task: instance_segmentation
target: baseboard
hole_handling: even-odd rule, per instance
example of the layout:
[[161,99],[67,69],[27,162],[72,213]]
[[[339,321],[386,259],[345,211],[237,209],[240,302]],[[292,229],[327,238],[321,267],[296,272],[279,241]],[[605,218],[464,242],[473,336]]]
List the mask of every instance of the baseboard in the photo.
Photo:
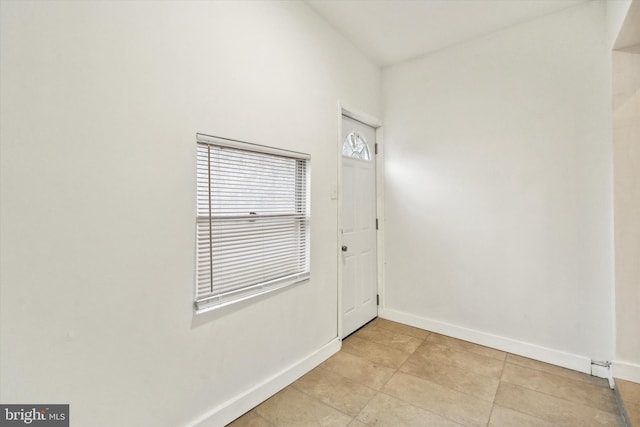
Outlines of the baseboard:
[[390,309],[380,309],[378,315],[383,318],[463,340],[504,351],[510,353],[548,363],[581,372],[591,374],[591,360],[587,357],[564,352],[525,342],[480,331],[450,324]]
[[633,382],[640,383],[640,365],[627,362],[618,361],[614,361],[612,365],[613,369],[613,377]]
[[224,426],[278,392],[314,368],[341,349],[341,341],[336,337],[335,339],[301,360],[246,391],[215,407],[188,425],[188,427],[217,427]]

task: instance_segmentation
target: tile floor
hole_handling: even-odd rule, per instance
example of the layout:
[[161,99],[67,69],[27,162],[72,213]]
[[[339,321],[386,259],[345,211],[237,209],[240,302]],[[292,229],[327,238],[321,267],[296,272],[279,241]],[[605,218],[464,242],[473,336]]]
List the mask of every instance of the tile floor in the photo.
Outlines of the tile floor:
[[640,427],[640,384],[622,380],[616,378],[615,382],[626,411],[628,420],[632,427]]
[[349,426],[353,427],[372,426],[504,426],[511,427],[546,426],[624,426],[613,391],[609,389],[607,381],[584,374],[382,319],[376,319],[343,341],[342,350],[300,379],[232,423],[231,427],[293,426]]

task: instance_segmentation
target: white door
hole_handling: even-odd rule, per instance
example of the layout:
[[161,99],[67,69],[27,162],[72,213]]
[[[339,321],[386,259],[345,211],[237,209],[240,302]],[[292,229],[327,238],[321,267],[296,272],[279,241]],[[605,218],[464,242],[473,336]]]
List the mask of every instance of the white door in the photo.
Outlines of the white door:
[[342,209],[341,216],[342,228],[341,232],[342,284],[342,337],[345,337],[377,316],[376,208],[375,129],[348,117],[342,116]]

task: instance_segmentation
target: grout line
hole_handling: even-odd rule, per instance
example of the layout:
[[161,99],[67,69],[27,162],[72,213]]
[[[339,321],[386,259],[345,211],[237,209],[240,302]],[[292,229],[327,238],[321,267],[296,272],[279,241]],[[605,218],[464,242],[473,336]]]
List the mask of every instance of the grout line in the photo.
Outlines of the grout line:
[[496,399],[498,391],[499,390],[502,383],[502,379],[504,375],[504,372],[506,364],[506,353],[502,365],[501,372],[497,387],[493,398],[492,405],[488,420],[487,421],[487,427],[491,421],[492,416],[496,405]]
[[[388,329],[378,324],[373,324],[370,328],[378,328],[383,330],[386,332],[394,334],[394,335],[398,335],[422,342],[426,340],[426,338],[422,339]],[[389,346],[387,347],[395,348],[395,347],[365,338],[357,336],[357,332],[369,325],[364,325],[366,326],[355,332],[348,337],[355,336],[358,338],[374,342],[379,344]],[[429,333],[427,336],[431,335]]]
[[[607,379],[602,379],[604,384],[600,385],[594,382],[588,381],[583,380],[569,376],[540,369],[515,363],[507,362],[510,365],[522,369],[534,371],[546,375],[559,378],[566,381],[582,386],[589,386],[594,388],[601,389],[611,390],[608,385]],[[565,367],[560,369],[566,369]]]
[[[426,336],[417,347],[411,352],[410,352],[408,357],[398,366],[390,377],[384,383],[378,392],[381,393],[384,391],[382,391],[391,380],[393,378],[400,372],[400,370],[415,353],[420,346],[425,342],[426,338]],[[390,332],[396,333],[397,332],[389,331]],[[400,334],[398,335],[402,335],[404,334]],[[407,403],[409,402],[404,402]]]
[[388,397],[399,401],[407,405],[429,413],[441,418],[445,419],[453,423],[462,427],[465,427],[465,425],[444,415],[445,414],[438,413],[431,410],[407,401],[396,396],[388,394],[381,391],[377,394],[384,395]]
[[355,333],[352,335],[356,338],[365,341],[403,353],[407,356],[403,362],[397,367],[391,366],[381,363],[376,362],[368,358],[358,354],[353,353],[343,347],[340,351],[344,351],[349,354],[363,359],[373,363],[379,364],[385,367],[392,369],[396,369],[395,374],[400,367],[411,357],[424,342],[426,339],[421,340],[418,338],[412,337],[408,335],[389,330],[381,326],[378,326],[388,332],[420,341],[420,343],[414,350],[410,351],[406,351],[399,348],[393,345],[375,341],[371,339],[365,337],[355,336]]
[[[411,373],[402,372],[402,374],[410,376],[450,390],[454,392],[466,395],[478,400],[492,404],[492,411],[493,409],[493,404],[495,400],[495,393],[493,398],[490,402],[475,395],[462,391],[457,390],[448,386],[435,382],[430,379],[411,374]],[[482,356],[490,358],[490,357],[452,347],[445,344],[439,344],[452,350],[474,354],[474,356]],[[457,421],[451,419],[441,414],[436,413],[423,408],[422,409],[454,422],[457,423]],[[423,340],[422,345],[428,344],[427,343],[428,338],[434,333],[427,330],[428,334]],[[409,359],[407,359],[398,369],[390,379],[397,374],[402,367],[406,364]],[[503,372],[506,358],[506,354],[505,357],[502,361],[501,376]],[[479,374],[476,376],[492,379],[491,377]],[[462,371],[466,371],[467,370],[455,367],[453,367]],[[491,412],[487,421],[488,424],[491,416]],[[416,406],[406,401],[405,403]],[[412,354],[412,355],[416,353],[417,349]],[[498,379],[498,388],[500,383]],[[494,358],[490,359],[499,360]],[[402,399],[398,399],[400,400],[404,402]],[[497,387],[496,392],[497,394]]]
[[[506,365],[506,357],[505,359],[502,366],[501,373],[499,380],[499,386],[503,379],[504,373]],[[494,402],[495,400],[495,395],[494,397]],[[497,395],[497,390],[496,393]]]
[[363,423],[364,424],[368,424],[363,421],[358,420],[358,417],[362,412],[369,404],[374,398],[380,394],[381,394],[381,391],[377,390],[375,390],[375,392],[366,402],[358,412],[353,418],[353,420],[356,420]]
[[[427,341],[428,337],[434,334],[434,332],[424,329],[420,328],[389,320],[380,318],[375,318],[380,320],[374,323],[374,321],[370,322],[372,325],[376,325],[382,329],[391,332],[401,335],[408,336],[421,341]],[[421,331],[426,332],[426,336],[423,338],[419,338],[405,333],[399,332],[390,328],[385,327],[385,322],[389,322],[404,326],[415,329]]]
[[[424,340],[423,345],[429,345],[445,347],[455,352],[463,354],[471,354],[473,357],[477,357],[495,360],[502,362],[502,366],[500,372],[501,377],[503,373],[506,359],[506,353],[504,359],[499,359],[463,349],[451,346],[446,343],[429,343],[428,338],[435,333],[428,331],[429,333]],[[495,397],[495,393],[491,401],[466,391],[458,390],[447,385],[441,384],[432,379],[416,375],[409,373],[403,372],[403,374],[428,382],[455,392],[460,393],[481,401],[493,404]],[[466,373],[470,373],[480,378],[495,380],[496,378],[491,376],[475,372],[475,371],[457,366],[447,364],[442,362],[437,363],[441,365],[446,365],[452,368]],[[498,388],[500,384],[500,378],[498,378]],[[447,337],[457,341],[457,338]]]
[[353,421],[354,417],[349,414],[327,402],[325,402],[319,398],[306,392],[303,390],[294,387],[294,389],[311,399],[315,402],[330,408],[348,417]]
[[[614,390],[609,389],[608,385],[604,386],[600,386],[561,375],[556,374],[546,371],[538,370],[524,366],[515,364],[510,364],[519,368],[532,370],[549,376],[556,377],[562,380],[573,384],[573,386],[580,388],[580,387],[585,388],[585,386],[590,386],[599,390],[603,390],[607,394],[613,396],[613,400],[615,403],[616,399]],[[594,409],[605,413],[614,414],[616,413],[596,407],[590,402],[581,402],[540,390],[525,385],[505,380],[501,378],[500,382],[513,385],[538,393],[555,398],[578,405]],[[602,401],[602,399],[598,399],[598,403]]]
[[492,402],[491,410],[489,414],[489,416],[486,423],[486,426],[490,426],[489,425],[491,421],[494,409],[496,405],[494,400],[493,404]]
[[631,427],[631,424],[629,416],[626,407],[624,403],[624,400],[621,395],[617,386],[614,390],[616,401],[618,408],[619,414],[622,420],[622,421],[626,427]]
[[[543,391],[537,390],[518,384],[505,381],[504,382],[510,385],[528,390],[532,392],[540,394],[569,403],[575,405],[602,413],[616,416],[617,413],[607,411],[593,406],[592,404],[582,403],[567,399],[567,398],[551,394]],[[512,407],[508,409],[513,409]],[[534,416],[529,414],[527,415]]]
[[[597,388],[598,386],[590,382],[572,378],[567,376],[560,375],[543,370],[520,365],[516,363],[507,362],[507,358],[510,353],[505,352],[504,358],[500,359],[495,358],[464,349],[459,348],[449,345],[446,343],[435,343],[452,350],[463,353],[469,353],[475,356],[484,357],[496,360],[501,360],[502,364],[498,386],[491,402],[492,406],[487,423],[490,421],[493,411],[498,390],[503,382],[504,371],[507,363],[526,369],[531,369],[544,374],[558,377],[567,380],[582,384],[590,384]],[[520,387],[574,404],[591,408],[606,414],[612,414],[611,412],[558,396],[547,393],[517,384],[504,381],[506,383],[513,384]],[[404,372],[403,374],[441,386],[453,391],[465,394],[479,400],[487,402],[487,400],[482,399],[475,395],[466,392],[460,391],[445,385],[435,382],[430,379]],[[400,365],[389,379],[385,383],[385,385],[399,372],[400,368],[405,365],[407,360]],[[432,332],[426,331],[430,333],[422,340],[422,344],[425,344]],[[491,377],[472,372],[479,376]],[[393,331],[389,331],[401,335],[406,335]],[[448,337],[456,340],[456,338]],[[368,341],[375,342],[369,339]],[[415,351],[410,354],[415,354]],[[360,338],[365,340],[367,338]]]
[[[570,380],[573,379],[562,376],[550,373],[542,370],[538,370],[509,362],[507,362],[507,358],[505,358],[502,373],[500,380],[498,390],[503,383],[510,384],[527,389],[534,392],[549,396],[553,398],[561,400],[578,405],[585,407],[588,407],[597,411],[611,414],[610,412],[601,410],[592,406],[588,406],[557,396],[553,395],[537,390],[507,381],[503,379],[504,373],[504,369],[508,363],[512,365],[527,369],[529,369],[551,375],[554,375],[563,379]],[[531,414],[512,408],[506,408],[511,410],[540,420],[544,422],[550,422],[535,415]],[[502,405],[497,404],[494,396],[494,403],[492,409],[492,413],[495,406],[497,405],[502,407]],[[574,380],[576,382],[584,384],[584,381]],[[497,390],[496,395],[497,397]]]
[[[367,388],[375,392],[366,402],[355,416],[344,414],[351,418],[351,421],[358,420],[357,418],[372,400],[377,396],[384,393],[381,392],[384,387],[399,370],[402,365],[406,362],[413,352],[411,352],[405,361],[396,368],[380,364],[380,365],[394,370],[387,380],[381,386],[380,390],[372,388],[367,385],[344,376],[331,370],[325,368],[321,368],[338,376],[346,380]],[[323,401],[312,395],[310,395],[294,386],[297,390],[324,404],[337,410],[343,414],[344,412],[328,403]],[[339,352],[345,351],[344,352],[353,356],[371,363],[376,363],[358,354],[354,354],[343,348]],[[383,344],[369,339],[357,337],[360,339],[384,346],[391,349],[400,350],[392,346]],[[314,368],[314,370],[319,368],[321,366]],[[363,328],[368,325],[367,323]],[[395,333],[394,331],[388,331]],[[404,335],[403,333],[398,335]]]
[[[356,421],[365,423],[357,418],[375,397],[384,395],[410,406],[433,414],[460,425],[458,421],[453,420],[446,416],[387,393],[383,391],[388,383],[397,375],[401,373],[455,392],[464,394],[480,401],[491,403],[491,408],[485,427],[490,423],[496,406],[522,414],[545,422],[549,422],[539,417],[520,410],[504,406],[496,403],[497,394],[502,384],[508,384],[575,405],[582,407],[595,409],[599,413],[617,416],[616,414],[596,408],[591,405],[573,401],[522,385],[504,380],[505,369],[508,363],[519,368],[530,370],[566,381],[577,386],[587,384],[599,387],[596,383],[567,376],[541,369],[537,369],[538,365],[531,367],[508,361],[509,353],[505,352],[504,358],[500,359],[442,343],[437,344],[457,352],[471,354],[475,356],[489,358],[502,361],[502,366],[496,390],[491,401],[480,398],[476,396],[436,382],[428,378],[400,371],[416,353],[421,346],[429,343],[429,339],[434,333],[430,331],[424,330],[428,334],[423,338],[418,338],[384,327],[382,322],[378,322],[372,326],[391,334],[409,338],[421,342],[413,351],[407,352],[398,348],[401,344],[394,345],[378,342],[368,338],[358,337],[358,339],[390,349],[396,350],[408,355],[406,359],[396,367],[381,364],[361,355],[352,353],[343,348],[339,351],[364,361],[385,367],[393,370],[387,379],[381,385],[379,390],[320,365],[312,370],[328,372],[341,378],[348,382],[368,389],[373,391],[371,397],[367,399],[355,416],[350,415],[317,397],[295,386],[296,381],[288,386],[302,393],[314,401],[339,412],[350,418],[350,424]],[[466,367],[452,366],[452,368],[481,377],[492,378],[478,373],[473,369],[467,369]],[[250,411],[273,427],[277,427],[277,424],[273,423],[256,412],[257,407]],[[454,340],[458,340],[452,337],[447,337]],[[371,325],[367,324],[363,328]]]
[[492,356],[468,349],[452,346],[446,343],[441,342],[431,343],[437,345],[441,345],[446,346],[456,351],[465,352],[473,354],[477,356],[503,361],[506,359],[507,353],[501,350],[467,341],[446,335],[442,334],[438,334],[434,332],[430,332],[429,336],[434,335],[439,335],[448,339],[465,343],[472,347],[476,346],[482,348],[493,350],[497,352],[503,353],[504,357],[498,357]]
[[273,427],[277,427],[276,424],[267,419],[259,414],[254,410],[251,411],[258,417],[267,423],[269,426]]
[[[510,353],[506,353],[509,355],[533,361],[535,366],[527,366],[523,364],[507,361],[507,363],[521,367],[526,368],[560,377],[569,379],[583,383],[599,386],[598,382],[603,382],[607,379],[592,376],[586,373],[559,366],[517,355]],[[558,370],[560,372],[566,371],[568,373],[574,374],[574,376],[566,375],[560,373],[550,372],[549,370],[541,369],[543,368],[536,365],[542,364]],[[605,387],[609,388],[608,381],[601,387]],[[587,377],[582,379],[581,376]]]
[[496,406],[524,415],[528,417],[535,418],[533,419],[539,420],[546,424],[553,425],[555,426],[556,424],[550,421],[548,421],[535,415],[530,414],[514,408],[505,406],[495,403],[494,402],[494,407]]
[[[319,398],[295,386],[295,382],[287,386],[293,388],[298,391],[315,400],[326,406],[330,407],[347,416],[355,420],[355,416],[350,416],[352,415],[346,413],[341,409],[334,406],[329,402],[325,402]],[[324,368],[320,368],[319,366],[313,369],[315,370],[319,368],[344,379],[349,382],[353,383],[366,388],[375,392],[372,396],[358,413],[359,414],[362,410],[379,391],[362,383],[349,378],[331,370]]]

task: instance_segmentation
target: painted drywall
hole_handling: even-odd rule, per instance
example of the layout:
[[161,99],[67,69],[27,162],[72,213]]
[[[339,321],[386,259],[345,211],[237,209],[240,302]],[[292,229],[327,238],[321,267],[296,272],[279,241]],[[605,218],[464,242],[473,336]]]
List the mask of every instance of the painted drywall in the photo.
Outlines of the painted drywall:
[[[302,2],[173,2],[1,2],[1,212],[0,401],[4,403],[70,403],[73,426],[183,426],[323,349],[337,334],[337,206],[330,193],[336,182],[338,99],[379,117],[380,71]],[[311,281],[203,316],[193,316],[195,225],[195,139],[197,131],[312,154]]]
[[632,0],[605,0],[605,6],[607,27],[606,28],[607,39],[609,46],[613,48],[615,44],[619,34],[632,3]]
[[628,11],[614,45],[614,49],[618,50],[631,51],[635,53],[640,53],[640,1],[634,0],[629,7]]
[[615,227],[616,317],[616,352],[614,368],[614,375],[619,378],[640,382],[640,54],[621,51],[613,51],[613,106]]
[[611,61],[612,67],[612,121],[614,156],[614,225],[615,247],[615,299],[616,327],[615,356],[613,364],[613,376],[640,383],[640,267],[640,204],[640,150],[638,144],[640,139],[640,99],[637,93],[640,87],[640,3],[636,0],[611,0],[606,3],[609,42],[613,49]]
[[513,342],[518,346],[558,353],[554,360],[611,360],[613,353],[612,152],[610,130],[610,74],[604,3],[591,2],[409,62],[383,69],[383,99],[385,126],[385,268],[384,309],[398,318],[417,319],[464,331],[468,340],[476,336],[492,337],[493,342]]

